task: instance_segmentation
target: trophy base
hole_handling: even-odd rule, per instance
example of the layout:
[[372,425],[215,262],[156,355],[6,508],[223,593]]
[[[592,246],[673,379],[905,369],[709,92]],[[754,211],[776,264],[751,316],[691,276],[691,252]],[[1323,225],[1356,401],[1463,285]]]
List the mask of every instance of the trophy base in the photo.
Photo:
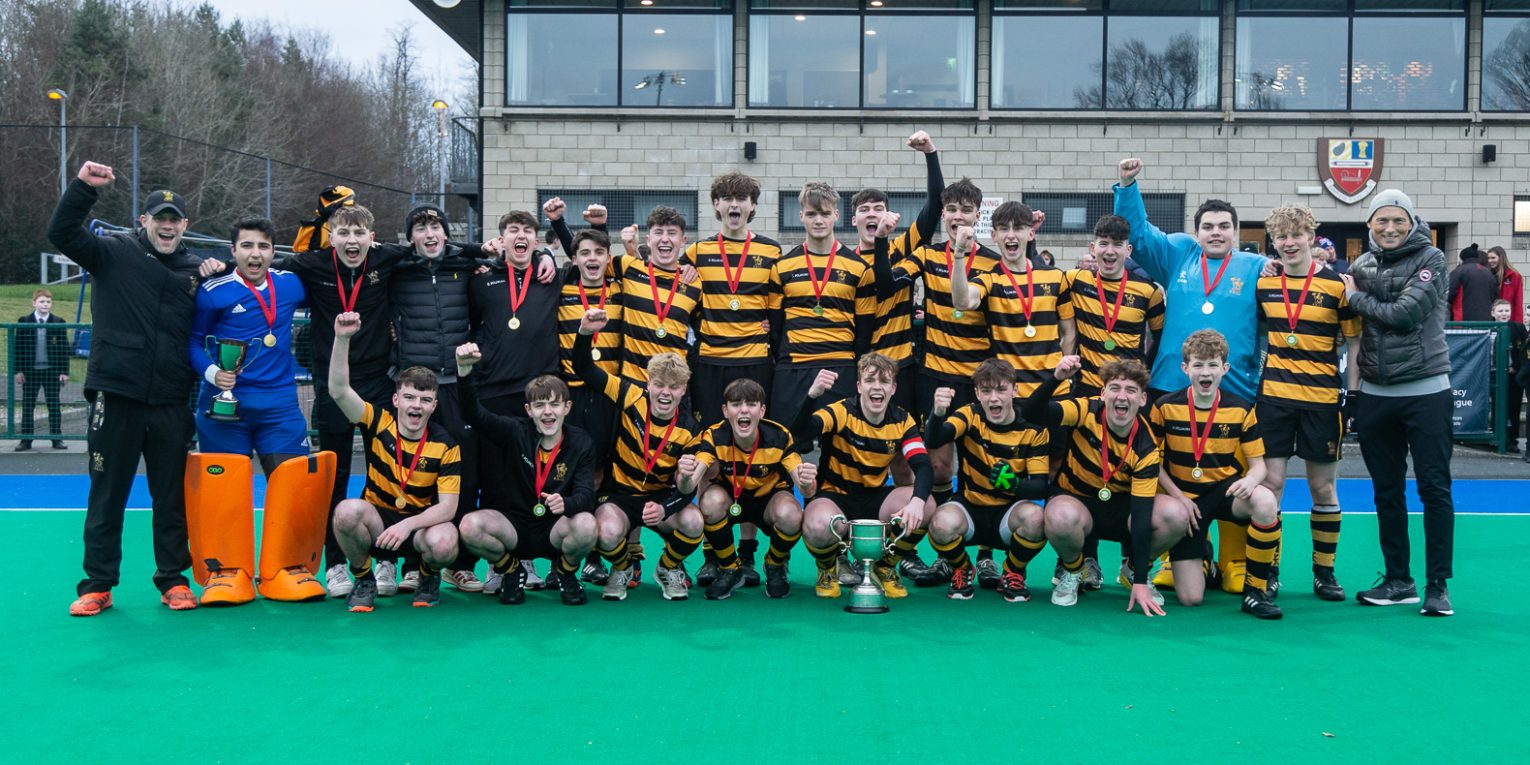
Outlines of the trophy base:
[[885,605],[879,606],[850,604],[843,607],[847,613],[866,614],[881,614],[889,612],[889,608]]
[[220,422],[236,422],[240,421],[237,410],[221,411],[218,408],[208,409],[206,415],[209,420]]

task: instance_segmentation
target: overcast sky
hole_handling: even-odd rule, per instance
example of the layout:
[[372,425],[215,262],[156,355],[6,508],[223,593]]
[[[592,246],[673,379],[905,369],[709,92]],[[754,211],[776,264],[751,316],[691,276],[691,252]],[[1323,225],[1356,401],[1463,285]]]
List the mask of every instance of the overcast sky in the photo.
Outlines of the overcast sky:
[[[207,0],[219,13],[224,25],[236,18],[251,20],[265,20],[282,29],[315,29],[330,36],[332,53],[357,67],[370,67],[376,60],[380,50],[369,42],[387,43],[393,30],[401,25],[412,25],[421,69],[427,82],[449,87],[464,77],[472,63],[467,53],[406,0]],[[200,0],[166,0],[196,4]]]

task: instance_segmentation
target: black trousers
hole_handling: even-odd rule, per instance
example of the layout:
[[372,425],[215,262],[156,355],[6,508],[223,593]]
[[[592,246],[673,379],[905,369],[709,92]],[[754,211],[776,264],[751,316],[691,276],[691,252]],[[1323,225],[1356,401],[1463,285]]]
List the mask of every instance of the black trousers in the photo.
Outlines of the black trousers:
[[[347,563],[346,557],[335,536],[332,523],[334,509],[340,501],[347,498],[352,466],[355,436],[359,426],[348,421],[328,393],[327,384],[316,380],[312,420],[317,430],[317,443],[320,451],[334,451],[337,457],[335,475],[329,505],[329,516],[326,522],[325,567]],[[384,375],[352,377],[352,387],[364,400],[376,406],[393,410],[392,395],[395,385]],[[365,462],[363,458],[362,467],[364,476]]]
[[[478,462],[479,442],[474,431],[467,428],[459,402],[456,383],[440,386],[438,397],[438,405],[429,424],[432,429],[442,426],[459,445],[460,457],[460,487],[459,502],[455,520],[460,522],[462,517],[478,508]],[[459,555],[449,569],[472,571],[478,558],[468,551],[465,545],[459,545]],[[412,552],[406,560],[412,560]]]
[[1363,458],[1372,481],[1381,548],[1387,577],[1410,579],[1410,542],[1405,497],[1407,458],[1411,454],[1419,497],[1424,508],[1425,558],[1426,578],[1430,580],[1452,578],[1454,509],[1451,491],[1452,423],[1453,395],[1450,391],[1414,397],[1389,397],[1362,395],[1358,406],[1357,429]]
[[[1508,388],[1507,425],[1508,443],[1511,448],[1516,447],[1520,432],[1521,408],[1524,399],[1525,389],[1510,378]],[[50,409],[50,414],[54,410]],[[31,429],[26,429],[28,433]]]
[[34,409],[39,390],[44,394],[48,413],[48,435],[57,438],[61,433],[61,416],[60,393],[62,385],[57,371],[42,370],[27,373],[23,382],[21,399],[17,404],[21,409],[20,435],[28,439],[34,434]]
[[84,534],[84,579],[78,584],[78,594],[110,590],[119,583],[124,510],[141,456],[145,464],[148,486],[152,499],[153,544],[156,566],[153,582],[161,592],[189,583],[184,571],[191,567],[184,496],[184,473],[195,424],[188,404],[153,405],[102,392],[92,402],[87,441],[87,454],[90,485]]

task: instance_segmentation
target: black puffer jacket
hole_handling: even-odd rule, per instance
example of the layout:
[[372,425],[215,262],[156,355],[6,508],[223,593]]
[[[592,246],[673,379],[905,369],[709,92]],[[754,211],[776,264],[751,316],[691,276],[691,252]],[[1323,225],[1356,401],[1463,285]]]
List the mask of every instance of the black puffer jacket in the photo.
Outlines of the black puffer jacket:
[[1448,373],[1451,366],[1444,328],[1448,312],[1446,265],[1444,253],[1432,245],[1427,228],[1421,223],[1416,223],[1414,230],[1401,246],[1393,250],[1381,250],[1373,241],[1369,250],[1356,259],[1349,272],[1355,279],[1359,292],[1350,299],[1352,307],[1363,319],[1359,362],[1362,379],[1381,385],[1394,385]]
[[394,372],[418,365],[431,369],[440,376],[456,379],[455,349],[468,340],[470,324],[469,285],[476,262],[455,245],[450,245],[439,259],[431,260],[412,253],[399,261],[395,267],[390,284],[391,311],[397,339],[394,349]]
[[98,196],[96,189],[78,179],[71,181],[50,222],[47,237],[65,255],[89,272],[95,283],[90,302],[94,321],[85,387],[87,394],[106,392],[151,405],[186,404],[190,399],[194,374],[187,354],[201,259],[189,254],[183,246],[167,256],[155,251],[144,232],[97,237],[83,227]]

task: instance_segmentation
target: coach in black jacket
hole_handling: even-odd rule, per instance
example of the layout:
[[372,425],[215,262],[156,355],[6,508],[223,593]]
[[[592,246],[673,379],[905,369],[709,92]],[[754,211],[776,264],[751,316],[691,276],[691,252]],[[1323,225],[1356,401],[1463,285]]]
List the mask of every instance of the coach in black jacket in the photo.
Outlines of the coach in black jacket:
[[178,611],[197,607],[184,572],[190,565],[183,488],[186,457],[194,428],[189,402],[195,377],[186,354],[202,261],[186,252],[181,239],[188,225],[184,200],[170,191],[151,192],[135,233],[96,237],[84,227],[99,190],[116,179],[111,167],[87,161],[60,201],[48,228],[49,239],[61,252],[89,272],[97,287],[92,294],[93,334],[84,390],[91,403],[87,443],[90,484],[84,536],[84,578],[78,585],[79,598],[71,607],[71,614],[90,617],[111,605],[110,590],[118,584],[124,509],[140,457],[144,459],[153,505],[154,582],[167,606]]
[[[61,432],[60,390],[69,377],[69,344],[66,330],[39,328],[35,330],[20,328],[14,334],[12,371],[22,392],[19,404],[22,413],[21,434],[27,437],[33,435],[35,402],[39,391],[43,392],[48,407],[49,433],[55,435],[52,444],[55,449],[66,449],[63,441],[56,438]],[[52,295],[48,289],[37,289],[33,299],[34,311],[19,317],[17,323],[48,324],[65,324],[64,320],[51,313]],[[15,451],[28,451],[32,445],[31,438],[22,438]]]

